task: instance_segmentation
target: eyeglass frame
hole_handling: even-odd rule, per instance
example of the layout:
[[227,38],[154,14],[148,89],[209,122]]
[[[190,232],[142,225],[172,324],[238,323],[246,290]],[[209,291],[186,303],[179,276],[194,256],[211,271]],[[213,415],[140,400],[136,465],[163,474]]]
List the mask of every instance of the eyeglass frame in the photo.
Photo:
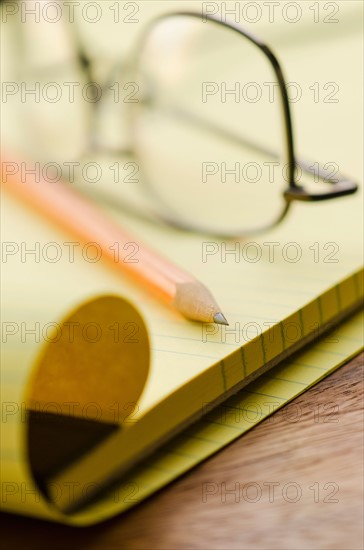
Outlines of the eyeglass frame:
[[[281,65],[271,47],[253,34],[245,30],[238,24],[232,21],[223,21],[217,16],[213,14],[203,14],[203,23],[211,22],[231,30],[248,40],[262,52],[271,65],[278,84],[281,103],[283,113],[286,153],[288,161],[286,166],[287,172],[288,187],[283,191],[283,197],[285,201],[285,205],[278,219],[273,223],[253,232],[258,233],[276,225],[285,217],[293,201],[314,202],[337,198],[355,193],[358,189],[358,184],[349,177],[340,173],[333,175],[326,170],[305,160],[296,159],[293,134],[293,126],[286,82]],[[137,58],[150,31],[159,21],[173,17],[189,17],[202,20],[202,13],[193,11],[176,11],[157,16],[148,24],[138,42],[135,52],[135,58]],[[295,175],[296,167],[298,167],[307,174],[314,175],[325,182],[331,185],[331,189],[323,191],[313,192],[309,191],[297,183]],[[87,73],[89,67],[89,61],[81,50],[80,60]],[[164,219],[169,223],[179,225],[168,219]],[[183,229],[191,229],[182,224]],[[134,150],[129,151],[135,156]]]
[[[335,177],[329,176],[324,169],[314,170],[309,168],[309,163],[305,161],[297,161],[294,150],[293,127],[286,82],[281,65],[276,55],[269,46],[254,35],[240,27],[237,23],[228,21],[223,21],[213,14],[205,14],[203,17],[205,22],[209,21],[228,28],[242,36],[258,47],[260,51],[264,54],[270,63],[278,82],[281,102],[283,108],[284,126],[287,150],[289,187],[284,192],[284,196],[287,201],[317,201],[326,200],[355,193],[358,189],[358,184],[348,177],[338,173]],[[325,179],[326,182],[332,184],[332,189],[325,192],[313,193],[306,190],[295,182],[295,167],[298,166],[307,173],[313,174],[317,173],[320,179]],[[154,19],[148,26],[143,36],[148,36],[149,28],[152,28],[155,24],[164,19],[181,16],[186,17],[201,18],[200,12],[180,11],[164,14]]]

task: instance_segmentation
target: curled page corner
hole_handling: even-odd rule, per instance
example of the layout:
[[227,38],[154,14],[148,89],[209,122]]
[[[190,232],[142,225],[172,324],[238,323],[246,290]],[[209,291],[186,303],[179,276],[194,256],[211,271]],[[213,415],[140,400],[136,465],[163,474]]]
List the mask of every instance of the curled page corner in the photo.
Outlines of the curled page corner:
[[[49,328],[47,340],[40,348],[33,364],[29,365],[26,379],[22,390],[23,396],[17,408],[18,414],[9,416],[7,444],[4,452],[9,456],[1,456],[2,480],[8,487],[7,509],[30,514],[48,518],[57,516],[58,487],[55,496],[50,490],[48,479],[95,447],[112,433],[123,428],[125,421],[133,415],[148,378],[150,362],[150,346],[147,328],[142,317],[133,305],[121,297],[114,295],[100,295],[79,304],[58,323]],[[28,496],[24,499],[24,488]]]

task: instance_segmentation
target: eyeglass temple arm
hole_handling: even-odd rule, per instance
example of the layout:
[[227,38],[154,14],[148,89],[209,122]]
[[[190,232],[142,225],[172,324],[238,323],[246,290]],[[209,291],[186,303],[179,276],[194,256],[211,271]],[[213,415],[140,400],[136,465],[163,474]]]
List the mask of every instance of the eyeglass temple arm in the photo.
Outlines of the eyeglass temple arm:
[[[283,194],[288,202],[295,200],[304,201],[318,201],[331,199],[355,193],[359,186],[350,178],[339,173],[334,174],[328,170],[319,166],[317,162],[313,163],[303,159],[295,159],[295,165],[299,167],[302,171],[315,177],[327,183],[331,184],[331,187],[323,192],[309,192],[303,187],[297,184],[295,181],[289,182],[289,186]],[[193,124],[202,127],[208,131],[213,131],[220,134],[226,139],[239,145],[243,145],[273,158],[279,159],[278,154],[274,151],[268,149],[253,141],[237,135],[229,130],[221,128],[213,123],[205,120],[193,113],[176,108],[171,109],[165,106],[163,108],[169,112],[169,114],[186,119]],[[152,103],[151,97],[145,103]]]
[[296,159],[295,164],[308,174],[313,175],[320,180],[332,185],[323,192],[319,191],[315,192],[309,192],[303,187],[296,184],[291,186],[283,193],[287,201],[299,200],[300,201],[319,201],[331,199],[355,193],[359,185],[350,178],[338,172],[334,174],[330,171],[324,168],[320,167],[318,163],[311,163],[306,160],[300,159]]

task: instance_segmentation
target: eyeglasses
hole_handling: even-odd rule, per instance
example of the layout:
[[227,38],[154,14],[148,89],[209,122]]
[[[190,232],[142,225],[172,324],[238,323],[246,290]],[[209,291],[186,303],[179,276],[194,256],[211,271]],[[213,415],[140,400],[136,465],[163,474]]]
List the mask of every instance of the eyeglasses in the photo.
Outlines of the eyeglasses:
[[[285,80],[279,61],[268,46],[235,24],[220,20],[214,16],[191,12],[183,12],[161,16],[153,21],[143,33],[131,64],[131,81],[135,87],[129,90],[125,119],[133,156],[139,172],[138,183],[148,199],[153,213],[168,223],[187,229],[227,236],[247,235],[265,230],[279,223],[287,213],[293,201],[318,201],[335,198],[354,193],[357,189],[356,183],[339,173],[332,174],[315,163],[296,159],[289,99]],[[83,70],[90,73],[90,66],[83,55]],[[301,180],[306,176],[310,180],[305,186]],[[126,75],[120,69],[117,78]]]

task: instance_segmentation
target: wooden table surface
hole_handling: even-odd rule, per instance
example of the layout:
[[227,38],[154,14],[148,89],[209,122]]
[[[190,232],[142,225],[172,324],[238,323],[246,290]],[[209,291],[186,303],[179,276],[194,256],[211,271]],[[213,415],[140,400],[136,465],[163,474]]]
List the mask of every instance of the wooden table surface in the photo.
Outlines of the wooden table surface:
[[[118,549],[291,549],[331,549],[350,550],[363,549],[363,355],[361,354],[251,431],[187,474],[129,512],[100,525],[87,528],[72,528],[37,520],[0,513],[2,539],[5,548],[12,550],[71,549],[105,550]],[[203,490],[213,493],[203,497]]]

